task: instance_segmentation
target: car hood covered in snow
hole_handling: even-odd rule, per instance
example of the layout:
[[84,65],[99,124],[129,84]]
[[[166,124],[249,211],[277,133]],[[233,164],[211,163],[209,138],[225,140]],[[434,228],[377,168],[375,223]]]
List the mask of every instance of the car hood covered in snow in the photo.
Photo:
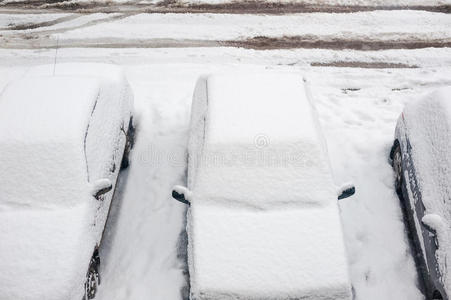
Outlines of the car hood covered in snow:
[[51,210],[45,209],[4,209],[0,211],[0,299],[46,299],[50,300],[71,299],[82,300],[83,292],[83,285],[91,256],[94,249],[87,245],[95,245],[94,237],[90,232],[93,218],[92,211],[87,202],[68,209]]
[[409,140],[412,147],[411,151],[418,183],[426,213],[441,216],[442,224],[436,224],[436,228],[440,246],[436,253],[448,293],[451,293],[451,264],[447,258],[451,258],[451,180],[451,157],[450,153],[451,145],[451,87],[440,89],[426,95],[421,98],[406,105],[403,115]]
[[265,211],[241,210],[219,206],[210,206],[194,205],[188,217],[188,231],[190,238],[190,254],[189,258],[192,294],[195,299],[321,299],[350,299],[350,288],[345,249],[337,203],[332,203],[324,207],[312,206],[299,209]]

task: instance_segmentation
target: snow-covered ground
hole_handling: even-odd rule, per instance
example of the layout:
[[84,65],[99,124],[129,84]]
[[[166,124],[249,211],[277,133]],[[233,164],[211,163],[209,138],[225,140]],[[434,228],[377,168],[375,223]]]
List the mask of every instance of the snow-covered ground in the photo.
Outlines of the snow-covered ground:
[[449,14],[421,11],[373,11],[346,14],[326,13],[313,13],[282,15],[218,14],[136,14],[124,13],[68,14],[66,18],[58,18],[55,22],[56,14],[48,14],[49,22],[38,27],[29,26],[29,21],[20,14],[7,16],[0,24],[6,24],[0,30],[0,44],[9,47],[55,47],[58,39],[61,47],[94,45],[98,43],[116,45],[135,43],[136,47],[153,41],[176,40],[202,42],[241,40],[259,37],[299,37],[307,41],[326,41],[330,43],[357,41],[392,43],[406,42],[427,43],[435,42],[451,43],[451,18]]
[[[416,271],[409,250],[399,202],[393,187],[393,173],[387,159],[392,142],[396,120],[404,105],[413,95],[451,84],[451,48],[369,51],[309,49],[258,51],[223,47],[198,48],[133,48],[140,45],[131,43],[125,48],[119,47],[126,39],[220,40],[267,36],[300,35],[325,39],[356,38],[360,39],[428,41],[432,39],[451,43],[451,20],[449,14],[409,11],[375,12],[348,14],[305,14],[282,16],[201,14],[196,15],[156,14],[80,14],[0,15],[0,47],[27,47],[31,50],[0,49],[0,91],[9,81],[21,77],[32,65],[73,61],[89,61],[113,63],[123,65],[135,95],[136,144],[132,153],[130,168],[121,175],[117,194],[101,251],[103,277],[98,300],[178,300],[186,296],[187,286],[184,244],[185,206],[171,199],[171,187],[176,184],[185,184],[185,157],[191,100],[195,81],[199,75],[219,71],[244,71],[259,72],[266,68],[302,74],[309,79],[329,148],[336,183],[354,181],[357,191],[355,196],[340,202],[352,282],[358,300],[387,299],[423,299],[416,286]],[[415,4],[436,5],[450,2],[443,0],[356,1],[348,0],[354,4]],[[77,48],[41,49],[54,46],[57,38],[64,47],[80,46],[87,41],[116,43],[114,48]],[[326,67],[328,65],[360,66],[365,68]],[[394,69],[380,68],[387,66],[399,67]],[[34,23],[44,23],[35,29]]]
[[[333,167],[337,182],[353,181],[357,189],[356,196],[340,202],[352,281],[358,299],[422,299],[416,285],[416,277],[413,260],[409,252],[399,203],[393,188],[393,174],[387,160],[397,116],[410,96],[451,83],[450,61],[445,61],[441,66],[432,59],[432,63],[422,68],[406,69],[374,69],[319,67],[311,67],[309,63],[327,58],[370,56],[370,53],[328,51],[286,50],[260,51],[224,48],[197,49],[59,49],[57,61],[100,61],[120,64],[124,67],[135,94],[137,138],[130,169],[121,176],[120,187],[114,206],[101,254],[103,261],[102,270],[103,278],[98,299],[153,299],[176,300],[182,298],[182,290],[186,288],[185,267],[183,253],[184,206],[171,199],[170,192],[173,184],[183,184],[185,180],[185,151],[192,93],[195,81],[200,74],[218,71],[238,71],[242,70],[258,72],[264,69],[274,69],[304,74],[310,80],[324,130],[327,138]],[[54,50],[1,50],[0,55],[0,83],[2,87],[9,81],[22,75],[31,65],[54,62]],[[416,60],[424,50],[380,51],[373,56],[389,57],[394,61]],[[430,57],[449,57],[449,50],[426,49]]]
[[187,14],[139,14],[116,21],[104,23],[95,26],[76,29],[62,34],[60,38],[68,39],[81,38],[128,38],[133,31],[133,38],[163,38],[186,39],[200,39],[217,40],[220,36],[221,40],[240,39],[261,36],[306,35],[310,34],[322,37],[335,38],[345,37],[350,38],[397,39],[415,36],[416,39],[425,38],[432,39],[436,38],[451,39],[451,18],[448,14],[419,11],[407,11],[400,16],[398,11],[374,11],[348,14],[315,13],[274,16],[265,15]]
[[[450,0],[372,0],[272,0],[268,2],[287,3],[296,3],[310,5],[316,5],[320,4],[327,5],[354,5],[377,6],[394,6],[431,5],[439,5],[450,4]],[[155,4],[165,1],[163,0],[98,0],[95,2],[109,4],[107,3],[128,4]],[[219,4],[235,2],[237,0],[179,0],[175,3],[186,4],[197,4],[201,3],[214,4]],[[62,0],[59,2],[82,3],[92,2],[92,0]],[[21,2],[24,0],[4,0],[3,3],[5,4],[17,2]],[[38,0],[33,0],[29,2],[41,2]],[[246,0],[241,0],[240,2],[246,2]]]

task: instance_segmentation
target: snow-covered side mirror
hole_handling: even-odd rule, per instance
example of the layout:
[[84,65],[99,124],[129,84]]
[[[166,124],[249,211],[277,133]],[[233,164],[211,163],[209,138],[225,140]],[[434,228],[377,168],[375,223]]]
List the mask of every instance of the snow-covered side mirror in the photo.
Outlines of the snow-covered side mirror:
[[442,229],[440,228],[444,228],[444,223],[442,219],[439,215],[433,214],[427,214],[425,215],[424,215],[421,221],[422,224],[426,230],[435,235]]
[[177,185],[173,187],[172,196],[174,199],[180,202],[185,204],[190,205],[191,195],[191,193],[188,189],[188,188],[181,186]]
[[95,182],[93,186],[92,195],[98,200],[100,200],[100,197],[105,194],[112,190],[113,184],[112,186],[112,182],[108,179],[100,179]]
[[355,194],[355,187],[352,183],[348,183],[343,185],[338,189],[338,200],[344,199],[349,197]]

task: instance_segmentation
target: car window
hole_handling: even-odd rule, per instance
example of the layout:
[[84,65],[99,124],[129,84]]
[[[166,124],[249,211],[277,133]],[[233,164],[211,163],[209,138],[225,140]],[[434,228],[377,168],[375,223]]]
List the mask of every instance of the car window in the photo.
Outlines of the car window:
[[122,133],[121,128],[123,127],[121,115],[121,108],[118,97],[111,95],[101,93],[92,113],[89,124],[87,128],[87,134],[85,144],[85,150],[89,181],[92,182],[104,178],[109,178],[118,166],[114,165],[115,156],[119,149],[117,149],[120,136]]

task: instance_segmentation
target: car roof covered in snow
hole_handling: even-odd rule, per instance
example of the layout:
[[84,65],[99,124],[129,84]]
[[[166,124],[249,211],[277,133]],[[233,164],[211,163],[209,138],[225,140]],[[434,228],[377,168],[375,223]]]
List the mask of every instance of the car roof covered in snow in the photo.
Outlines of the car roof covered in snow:
[[[206,143],[211,144],[222,144],[227,143],[248,144],[252,146],[263,147],[275,144],[290,142],[317,143],[318,138],[310,102],[307,95],[302,77],[296,75],[264,73],[262,74],[224,75],[215,75],[209,76],[207,81],[208,95],[208,129],[209,127]],[[303,129],[297,131],[297,127]]]
[[83,144],[83,137],[87,127],[90,115],[98,96],[100,87],[98,81],[79,77],[57,76],[53,77],[32,78],[17,81],[9,85],[3,93],[0,102],[0,142],[14,140],[32,143],[44,142],[50,140],[58,140],[63,141],[75,139],[79,144]]
[[[195,197],[201,201],[211,201],[229,203],[234,202],[259,207],[275,204],[323,203],[335,199],[336,193],[331,174],[325,146],[315,109],[310,101],[306,87],[301,76],[281,73],[264,72],[260,74],[232,74],[211,75],[205,79],[206,98],[205,123],[202,142],[198,168],[193,189]],[[193,111],[200,110],[194,98]]]

